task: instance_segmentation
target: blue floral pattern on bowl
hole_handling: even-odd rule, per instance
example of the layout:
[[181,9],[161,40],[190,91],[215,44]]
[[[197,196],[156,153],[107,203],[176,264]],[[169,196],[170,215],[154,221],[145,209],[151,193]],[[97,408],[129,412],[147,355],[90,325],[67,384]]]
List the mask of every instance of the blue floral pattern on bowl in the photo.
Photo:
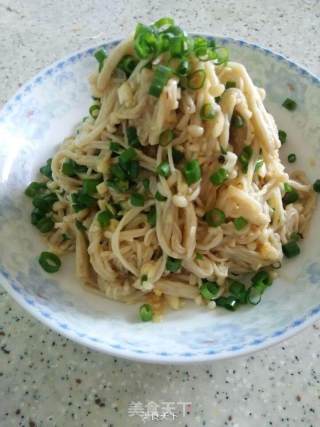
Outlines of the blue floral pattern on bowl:
[[[75,54],[50,66],[25,85],[5,106],[0,115],[0,281],[13,298],[38,319],[53,329],[82,344],[100,351],[127,358],[149,362],[176,363],[214,360],[245,354],[265,347],[288,337],[320,317],[320,255],[319,234],[316,221],[312,222],[311,229],[302,246],[302,256],[283,265],[278,278],[257,307],[243,308],[233,314],[219,310],[211,311],[190,305],[181,311],[167,313],[162,323],[140,323],[137,317],[137,307],[125,305],[101,298],[86,291],[75,277],[72,256],[64,258],[62,271],[52,276],[42,271],[37,262],[37,255],[46,248],[38,233],[29,223],[31,204],[23,194],[24,188],[36,176],[38,169],[87,112],[90,104],[89,87],[86,80],[96,64],[92,54],[96,49],[92,48]],[[267,107],[275,117],[279,127],[287,131],[289,141],[283,149],[284,160],[288,151],[297,153],[299,167],[306,170],[310,179],[315,179],[320,169],[320,80],[307,71],[283,57],[258,46],[227,38],[216,38],[220,43],[229,47],[232,59],[244,63],[257,84],[267,88]],[[281,107],[282,101],[288,96],[298,101],[298,109],[291,113]],[[118,40],[104,46],[107,50],[116,45]],[[319,215],[318,209],[313,218]]]

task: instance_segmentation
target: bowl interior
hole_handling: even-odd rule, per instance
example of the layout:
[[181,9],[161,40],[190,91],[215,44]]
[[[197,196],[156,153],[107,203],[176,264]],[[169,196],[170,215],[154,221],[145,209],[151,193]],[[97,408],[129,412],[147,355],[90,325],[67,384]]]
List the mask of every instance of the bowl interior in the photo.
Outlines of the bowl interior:
[[[0,114],[0,280],[15,299],[46,324],[73,339],[99,350],[127,357],[149,361],[170,362],[205,360],[227,357],[257,349],[289,335],[318,316],[320,295],[320,251],[318,225],[319,209],[315,212],[309,233],[302,245],[302,255],[289,262],[285,262],[275,283],[265,294],[261,303],[255,307],[245,307],[234,313],[219,310],[211,311],[190,304],[178,312],[168,312],[161,323],[140,323],[137,317],[137,306],[129,306],[104,299],[85,290],[75,277],[72,255],[64,258],[61,272],[51,276],[42,271],[37,262],[37,255],[47,247],[30,223],[31,202],[22,193],[30,181],[36,178],[38,169],[72,130],[76,123],[87,114],[90,98],[87,78],[97,64],[92,56],[95,49],[89,49],[57,63],[42,72],[19,91]],[[320,85],[318,80],[299,67],[266,50],[231,39],[218,39],[229,47],[232,60],[243,62],[257,85],[265,88],[267,92],[266,105],[275,118],[279,128],[286,130],[289,142],[280,151],[285,164],[288,153],[296,152],[298,160],[293,167],[305,170],[312,181],[319,175],[320,167]],[[280,105],[287,96],[295,99],[299,105],[295,112],[289,112]]]

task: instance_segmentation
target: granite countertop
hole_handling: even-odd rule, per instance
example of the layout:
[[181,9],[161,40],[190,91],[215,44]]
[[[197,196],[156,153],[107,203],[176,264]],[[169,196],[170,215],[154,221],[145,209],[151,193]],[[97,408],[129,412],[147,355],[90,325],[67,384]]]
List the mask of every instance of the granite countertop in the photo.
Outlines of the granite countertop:
[[[171,425],[195,427],[200,426],[266,427],[271,426],[316,427],[320,425],[320,323],[311,326],[295,337],[274,347],[249,356],[227,361],[187,366],[154,366],[125,361],[90,351],[52,332],[24,312],[5,292],[0,290],[0,427],[25,426],[29,427],[52,426],[112,426]],[[320,76],[320,0],[260,0],[216,1],[193,0],[158,1],[152,0],[119,1],[51,0],[0,0],[0,107],[24,81],[30,78],[43,67],[72,51],[127,34],[137,20],[150,21],[163,16],[171,15],[189,30],[209,32],[243,38],[274,49],[307,67]],[[168,415],[159,421],[143,420],[143,413],[154,406],[165,414],[165,404]],[[175,420],[170,413],[171,409],[178,411]]]

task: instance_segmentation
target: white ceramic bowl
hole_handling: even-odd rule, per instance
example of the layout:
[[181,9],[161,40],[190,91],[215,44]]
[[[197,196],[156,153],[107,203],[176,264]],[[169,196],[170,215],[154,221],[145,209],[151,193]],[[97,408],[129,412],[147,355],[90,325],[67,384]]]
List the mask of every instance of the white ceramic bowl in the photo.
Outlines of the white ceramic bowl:
[[[141,323],[137,317],[137,307],[125,305],[101,298],[85,291],[75,278],[72,256],[64,259],[61,271],[54,275],[47,274],[38,266],[37,255],[46,248],[37,231],[30,223],[31,202],[22,194],[28,183],[36,178],[38,169],[56,149],[58,144],[69,134],[74,126],[88,111],[90,99],[87,77],[96,65],[93,48],[72,55],[44,70],[22,88],[6,105],[0,114],[0,281],[13,298],[35,317],[56,331],[79,343],[100,351],[118,356],[148,362],[175,363],[216,360],[249,353],[289,337],[320,317],[320,277],[319,210],[315,213],[310,232],[302,245],[302,255],[284,264],[274,285],[265,293],[261,303],[255,307],[244,307],[233,314],[221,309],[213,311],[191,305],[178,312],[169,312],[161,323]],[[289,152],[296,152],[298,160],[294,166],[306,170],[311,181],[320,176],[320,81],[304,69],[271,51],[241,41],[215,38],[218,42],[230,48],[231,58],[245,64],[256,83],[267,90],[267,106],[274,116],[279,127],[288,132],[288,142],[282,149],[282,156],[285,160]],[[290,113],[280,105],[288,95],[299,103],[296,111]],[[112,48],[118,42],[111,42],[105,48]]]

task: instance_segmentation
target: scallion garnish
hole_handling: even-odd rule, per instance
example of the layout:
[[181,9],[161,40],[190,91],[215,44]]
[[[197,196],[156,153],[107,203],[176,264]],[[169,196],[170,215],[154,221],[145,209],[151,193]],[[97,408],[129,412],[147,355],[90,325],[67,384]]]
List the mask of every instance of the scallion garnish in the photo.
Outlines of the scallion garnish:
[[177,164],[181,162],[184,158],[184,156],[183,152],[180,151],[173,147],[172,150],[172,155],[174,163]]
[[137,154],[135,150],[134,149],[130,147],[131,148],[126,149],[120,154],[119,159],[119,163],[122,165],[127,165],[128,163],[129,162],[136,159],[137,158]]
[[82,188],[83,193],[87,194],[91,196],[95,194],[97,192],[97,188],[96,188],[101,182],[101,180],[93,179],[84,179],[83,182],[83,190]]
[[51,211],[53,205],[58,199],[57,195],[54,193],[49,193],[45,194],[39,194],[34,197],[32,201],[34,207],[39,209],[39,210],[43,212],[47,212]]
[[44,216],[46,217],[42,217],[36,224],[36,226],[41,233],[46,233],[50,231],[54,228],[54,222],[51,218]]
[[46,191],[47,187],[45,183],[35,182],[31,182],[28,186],[25,191],[25,195],[32,198],[36,196],[37,194],[42,193],[45,189]]
[[76,176],[78,174],[82,174],[86,173],[88,168],[84,165],[80,165],[71,159],[68,159],[64,161],[62,165],[62,173],[67,176],[72,177]]
[[264,162],[262,159],[258,159],[256,162],[254,172],[260,171],[258,170],[263,166]]
[[159,144],[162,146],[166,146],[170,144],[174,138],[174,133],[172,129],[167,129],[161,133],[159,139]]
[[298,192],[294,189],[287,183],[285,183],[284,186],[285,193],[282,199],[283,203],[284,206],[288,206],[286,205],[296,202],[298,199],[299,201],[299,196]]
[[282,249],[284,254],[287,258],[291,258],[296,256],[300,254],[300,250],[299,246],[295,240],[290,240],[290,241],[283,245],[282,244]]
[[282,104],[283,107],[290,111],[294,111],[296,109],[297,105],[297,103],[293,100],[289,98],[286,98],[284,102]]
[[135,127],[128,127],[126,130],[127,140],[128,138],[128,144],[130,147],[137,148],[141,148],[141,144],[139,138],[137,134],[137,131]]
[[161,202],[163,202],[167,200],[167,197],[163,196],[158,190],[155,195],[155,199]]
[[155,206],[152,206],[147,214],[147,220],[149,224],[151,227],[155,227],[156,223],[156,210]]
[[239,157],[239,162],[241,163],[242,169],[243,172],[246,173],[248,169],[248,165],[253,153],[252,147],[248,145],[243,149],[241,154]]
[[153,316],[153,310],[151,305],[149,304],[144,304],[140,307],[139,311],[139,315],[141,320],[145,322],[150,321],[152,320]]
[[317,179],[313,184],[313,190],[318,193],[320,193],[320,179]]
[[167,161],[163,161],[162,163],[158,165],[156,170],[157,174],[166,178],[168,178],[170,175],[170,166],[168,162]]
[[200,288],[200,293],[203,298],[207,300],[212,300],[218,293],[220,288],[218,284],[215,282],[204,279],[202,280],[202,284]]
[[40,168],[40,173],[45,176],[51,180],[52,180],[52,171],[51,166],[52,160],[53,159],[49,158],[46,163],[46,165]]
[[287,133],[284,131],[279,129],[278,132],[279,139],[281,143],[282,146],[286,141],[287,139]]
[[145,192],[149,192],[150,190],[150,182],[149,178],[144,178],[142,181],[142,182],[144,189]]
[[242,303],[246,303],[246,296],[247,294],[246,289],[244,284],[236,280],[232,279],[230,279],[229,282],[229,292]]
[[130,180],[133,181],[137,179],[140,172],[140,165],[138,161],[137,160],[133,160],[129,162],[127,166],[127,173]]
[[93,105],[89,108],[89,114],[90,114],[92,118],[96,119],[98,117],[100,109],[100,105],[95,104]]
[[75,212],[79,212],[79,211],[87,208],[91,208],[95,206],[98,200],[94,198],[87,194],[81,191],[77,193],[72,193],[71,195],[73,210],[74,208]]
[[236,88],[236,82],[234,81],[227,81],[225,85],[225,89],[234,88]]
[[177,259],[170,257],[168,257],[166,263],[166,270],[173,273],[177,272],[181,267],[182,263],[182,261],[181,259]]
[[206,103],[201,107],[200,114],[200,118],[205,121],[210,120],[211,120],[215,117],[216,113],[212,103]]
[[160,64],[155,67],[154,76],[149,89],[149,94],[155,97],[159,98],[164,87],[167,83],[170,77],[172,76],[173,72],[171,68]]
[[98,61],[99,67],[99,72],[100,72],[103,66],[104,60],[108,57],[103,49],[99,49],[101,50],[96,51],[94,55],[97,61]]
[[227,170],[224,168],[220,168],[210,176],[210,180],[212,184],[216,186],[221,185],[229,178],[229,174]]
[[188,161],[184,166],[183,170],[183,174],[188,185],[190,185],[197,182],[201,179],[201,170],[199,162],[197,159],[195,159]]
[[133,193],[130,198],[130,203],[131,201],[132,206],[139,207],[140,207],[144,206],[145,200],[144,196],[141,194],[137,193]]
[[231,295],[226,297],[222,296],[216,299],[215,302],[218,307],[222,307],[230,311],[234,311],[239,307],[240,301],[235,297]]
[[61,266],[61,262],[60,258],[56,255],[50,252],[42,252],[39,257],[39,263],[44,270],[49,273],[53,273],[57,272],[60,268]]
[[117,68],[121,69],[126,75],[127,79],[130,76],[137,65],[139,61],[137,59],[130,55],[125,55],[118,64]]
[[236,230],[240,231],[241,230],[248,225],[248,221],[243,217],[241,216],[239,217],[234,219],[233,222],[236,229]]
[[213,209],[207,212],[206,213],[204,217],[205,220],[209,226],[213,227],[217,227],[224,223],[226,218],[224,212],[219,209],[215,208],[213,208]]
[[114,153],[119,154],[125,149],[118,143],[114,142],[110,142],[110,150]]
[[288,161],[289,163],[293,163],[296,162],[296,154],[292,153],[291,152],[288,156]]
[[110,210],[106,209],[106,210],[99,212],[97,216],[97,219],[101,227],[101,228],[105,228],[109,226],[110,222],[113,217],[113,215]]
[[239,113],[235,112],[234,112],[232,116],[231,122],[231,126],[235,127],[236,128],[242,128],[244,126],[245,122],[243,118]]
[[189,89],[196,90],[202,88],[202,87],[204,84],[206,77],[206,73],[204,70],[200,69],[199,69],[190,74],[187,79],[187,84]]

